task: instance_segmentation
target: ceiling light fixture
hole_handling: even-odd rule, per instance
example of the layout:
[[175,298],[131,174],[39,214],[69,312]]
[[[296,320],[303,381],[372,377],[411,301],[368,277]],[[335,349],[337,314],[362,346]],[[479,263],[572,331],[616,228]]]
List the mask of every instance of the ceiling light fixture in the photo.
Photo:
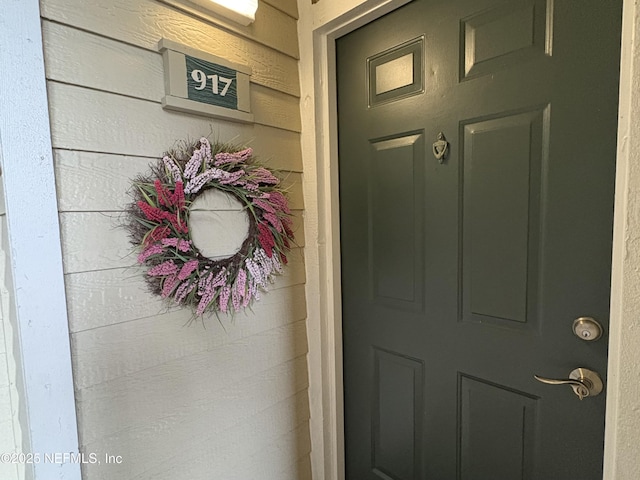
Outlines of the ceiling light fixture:
[[190,0],[193,2],[219,15],[223,16],[240,24],[246,26],[255,21],[255,14],[258,7],[258,0]]

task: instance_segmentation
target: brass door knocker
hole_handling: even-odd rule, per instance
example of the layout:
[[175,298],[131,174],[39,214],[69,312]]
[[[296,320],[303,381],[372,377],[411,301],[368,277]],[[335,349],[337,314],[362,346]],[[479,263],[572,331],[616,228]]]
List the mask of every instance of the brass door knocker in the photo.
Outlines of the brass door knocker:
[[437,136],[437,140],[433,143],[432,147],[433,149],[433,153],[436,159],[438,159],[440,163],[444,162],[448,149],[449,144],[448,144],[443,133],[439,132]]

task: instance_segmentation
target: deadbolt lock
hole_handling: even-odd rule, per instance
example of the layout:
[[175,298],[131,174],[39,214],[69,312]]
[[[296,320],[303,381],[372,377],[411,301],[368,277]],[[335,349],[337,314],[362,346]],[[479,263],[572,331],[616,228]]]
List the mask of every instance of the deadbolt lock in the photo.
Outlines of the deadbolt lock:
[[573,321],[573,331],[576,336],[582,340],[587,341],[594,341],[599,339],[603,333],[603,329],[599,322],[593,318],[589,317],[580,317]]

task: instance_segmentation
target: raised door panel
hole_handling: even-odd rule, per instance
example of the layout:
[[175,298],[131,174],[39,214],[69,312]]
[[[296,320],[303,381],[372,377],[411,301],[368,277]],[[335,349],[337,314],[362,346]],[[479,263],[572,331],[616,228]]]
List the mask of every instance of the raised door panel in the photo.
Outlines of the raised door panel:
[[489,74],[512,64],[551,54],[552,24],[552,15],[551,0],[521,0],[476,13],[461,20],[460,65],[460,79],[467,79]]
[[463,145],[462,194],[462,306],[463,321],[500,323],[511,327],[535,321],[538,307],[539,251],[541,231],[542,170],[545,164],[548,110],[543,109],[468,122],[462,127]]
[[410,133],[398,137],[372,142],[369,169],[369,214],[370,270],[372,274],[372,294],[374,303],[414,311],[423,309],[424,285],[423,223],[424,211],[424,142],[422,133]]
[[422,415],[422,403],[424,369],[421,361],[395,353],[374,348],[374,404],[372,410],[373,472],[376,477],[385,480],[417,480],[422,478],[421,467],[422,432],[420,428]]
[[458,403],[459,413],[459,437],[458,480],[527,480],[533,477],[532,467],[534,463],[537,401],[535,397],[490,382],[460,374]]

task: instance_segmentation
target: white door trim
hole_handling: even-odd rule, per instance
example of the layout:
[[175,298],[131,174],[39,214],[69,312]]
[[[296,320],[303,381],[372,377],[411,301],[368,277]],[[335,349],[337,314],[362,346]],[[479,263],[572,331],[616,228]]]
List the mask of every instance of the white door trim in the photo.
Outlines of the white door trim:
[[0,158],[7,216],[13,287],[11,294],[16,305],[13,329],[18,336],[16,357],[20,387],[20,421],[24,439],[21,451],[33,454],[34,463],[26,462],[26,477],[38,480],[58,479],[80,480],[81,475],[79,462],[57,463],[45,460],[44,454],[78,453],[77,421],[76,417],[57,204],[44,64],[39,0],[0,0]]
[[[343,399],[339,212],[335,45],[336,39],[411,1],[409,0],[371,0],[317,27],[313,32],[313,57],[314,61],[313,90],[315,101],[315,171],[317,178],[317,258],[319,273],[317,291],[308,291],[308,297],[319,298],[319,312],[310,316],[310,352],[309,357],[312,424],[312,436],[318,443],[312,452],[315,480],[344,480],[344,422]],[[633,41],[634,20],[637,7],[634,0],[624,0],[620,102],[620,145],[618,149],[616,195],[612,296],[612,308],[610,322],[609,379],[607,387],[607,420],[605,434],[605,465],[604,480],[614,480],[616,455],[615,441],[620,412],[616,407],[620,386],[618,373],[623,362],[616,340],[621,330],[622,314],[615,308],[622,300],[621,278],[623,274],[622,258],[625,246],[623,226],[626,207],[626,190],[629,155],[623,144],[623,136],[630,134],[628,116],[632,94],[631,70],[634,50]],[[314,417],[318,417],[322,420],[314,423]],[[319,325],[314,325],[314,319],[319,320]]]
[[629,352],[637,349],[638,331],[632,328],[637,318],[638,302],[632,289],[637,288],[637,274],[633,258],[628,255],[629,235],[637,221],[632,220],[635,208],[630,204],[628,192],[637,190],[638,175],[631,170],[638,162],[638,136],[637,127],[640,113],[638,69],[640,65],[640,44],[635,31],[640,25],[637,15],[640,11],[640,4],[635,0],[624,0],[623,7],[619,104],[619,114],[614,216],[609,348],[607,380],[607,402],[605,424],[604,463],[604,480],[629,480],[638,478],[640,471],[634,438],[637,434],[630,433],[637,429],[639,421],[631,422],[627,420],[637,408],[639,390],[636,382],[629,383],[629,378],[636,378],[639,367]]

